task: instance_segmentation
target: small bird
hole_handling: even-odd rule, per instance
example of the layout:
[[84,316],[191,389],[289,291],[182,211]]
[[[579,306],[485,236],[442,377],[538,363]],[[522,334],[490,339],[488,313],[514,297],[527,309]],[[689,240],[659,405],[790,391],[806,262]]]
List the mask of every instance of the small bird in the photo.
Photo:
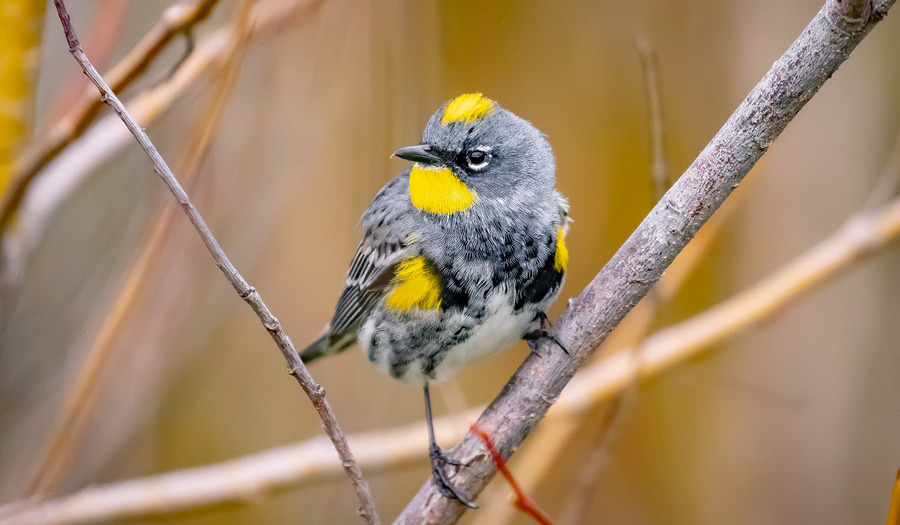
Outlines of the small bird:
[[423,384],[433,479],[441,494],[471,507],[476,507],[451,481],[445,469],[449,460],[437,444],[433,429],[429,383],[440,381],[468,361],[504,348],[523,338],[531,343],[544,336],[563,346],[545,330],[546,311],[559,294],[567,272],[568,251],[563,240],[569,224],[567,200],[555,189],[555,159],[547,139],[534,126],[480,93],[469,93],[447,102],[430,117],[419,145],[401,148],[392,155],[414,163],[380,190],[361,217],[365,234],[350,265],[345,285],[327,332],[300,353],[304,362],[340,352],[358,342],[371,361],[392,377]]

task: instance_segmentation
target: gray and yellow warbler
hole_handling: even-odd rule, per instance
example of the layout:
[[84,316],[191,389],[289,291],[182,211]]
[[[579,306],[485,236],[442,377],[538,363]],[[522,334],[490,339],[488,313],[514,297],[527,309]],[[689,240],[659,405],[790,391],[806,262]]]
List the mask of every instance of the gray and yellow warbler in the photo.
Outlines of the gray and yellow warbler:
[[305,362],[344,350],[358,342],[373,363],[393,377],[423,384],[434,482],[443,495],[474,506],[450,481],[446,468],[447,459],[434,439],[428,382],[439,381],[467,361],[504,348],[521,339],[532,341],[547,335],[545,311],[557,297],[567,272],[568,254],[564,239],[568,224],[566,199],[555,189],[555,160],[545,136],[529,123],[479,93],[460,95],[437,110],[426,125],[420,145],[398,149],[393,155],[414,163],[382,188],[361,217],[365,235],[351,263],[346,282],[327,333],[300,353]]

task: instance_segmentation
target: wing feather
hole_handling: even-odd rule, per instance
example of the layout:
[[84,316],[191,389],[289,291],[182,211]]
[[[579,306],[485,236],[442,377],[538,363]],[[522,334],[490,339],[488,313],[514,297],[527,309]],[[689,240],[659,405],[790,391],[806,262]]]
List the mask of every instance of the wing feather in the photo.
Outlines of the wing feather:
[[384,294],[393,276],[396,263],[408,250],[404,244],[399,242],[384,242],[373,245],[367,237],[360,245],[351,263],[344,289],[339,299],[331,324],[331,333],[333,337],[345,334],[349,330],[355,328],[356,323],[373,307]]

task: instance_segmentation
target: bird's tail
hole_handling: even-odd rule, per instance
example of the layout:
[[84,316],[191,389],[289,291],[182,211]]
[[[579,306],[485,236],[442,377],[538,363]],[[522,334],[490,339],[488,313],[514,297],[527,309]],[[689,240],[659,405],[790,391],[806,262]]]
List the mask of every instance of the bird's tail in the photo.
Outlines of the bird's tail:
[[335,334],[327,333],[315,341],[299,353],[301,360],[305,363],[309,363],[322,357],[342,352],[351,346],[356,342],[355,331],[352,334]]

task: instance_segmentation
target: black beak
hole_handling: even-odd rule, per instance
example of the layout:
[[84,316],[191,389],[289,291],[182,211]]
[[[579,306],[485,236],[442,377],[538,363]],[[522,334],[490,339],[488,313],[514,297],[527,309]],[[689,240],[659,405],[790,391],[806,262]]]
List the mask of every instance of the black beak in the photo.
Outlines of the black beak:
[[403,147],[394,152],[392,156],[395,156],[403,159],[428,165],[438,164],[444,160],[433,152],[433,148],[428,145],[416,145],[418,146]]

